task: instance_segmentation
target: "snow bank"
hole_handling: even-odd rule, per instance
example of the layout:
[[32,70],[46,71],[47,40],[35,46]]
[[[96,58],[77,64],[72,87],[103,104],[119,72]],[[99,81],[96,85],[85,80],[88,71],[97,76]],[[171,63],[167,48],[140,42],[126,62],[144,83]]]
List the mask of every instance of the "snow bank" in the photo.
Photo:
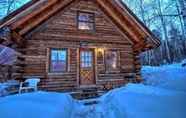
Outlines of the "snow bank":
[[[109,92],[105,95],[103,96],[99,99],[100,103],[99,105],[94,106],[95,111],[91,111],[91,108],[89,108],[90,114],[95,114],[100,116],[97,118],[185,118],[186,114],[186,85],[185,87],[186,79],[186,69],[180,66],[182,65],[178,64],[173,64],[175,65],[170,65],[159,67],[144,67],[142,73],[143,71],[143,77],[146,79],[145,84],[129,84],[124,87],[113,90]],[[87,117],[85,118],[89,118],[91,117]]]
[[[186,97],[186,93],[182,92],[174,91],[174,92],[170,90],[158,88],[150,86],[146,86],[141,84],[140,85],[134,84],[128,84],[127,86],[119,89],[114,90],[105,95],[101,98],[102,103],[101,103],[104,110],[105,118],[156,118],[185,118],[186,114],[186,105],[185,107],[186,101],[185,102]],[[115,114],[114,117],[109,115],[111,113]]]
[[163,88],[175,90],[184,91],[186,92],[186,84],[185,86],[186,78],[186,68],[182,67],[181,64],[172,64],[174,65],[170,65],[158,67],[143,67],[142,72],[143,79],[145,80],[144,84],[149,85],[155,86]]
[[71,117],[71,113],[73,109],[74,102],[72,98],[68,95],[67,94],[55,93],[39,92],[35,92],[37,93],[30,93],[18,95],[10,96],[2,98],[0,98],[0,117],[3,118],[69,118]]

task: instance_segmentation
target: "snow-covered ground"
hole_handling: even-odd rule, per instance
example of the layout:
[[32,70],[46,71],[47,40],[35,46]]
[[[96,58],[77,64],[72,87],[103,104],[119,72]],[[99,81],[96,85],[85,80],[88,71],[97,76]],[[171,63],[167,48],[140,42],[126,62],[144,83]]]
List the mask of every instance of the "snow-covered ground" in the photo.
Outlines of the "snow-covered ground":
[[77,108],[74,112],[73,118],[185,118],[186,116],[186,84],[185,86],[186,80],[186,68],[184,68],[179,64],[173,64],[175,65],[170,65],[158,67],[144,67],[142,70],[142,74],[145,81],[143,84],[129,84],[124,87],[113,90],[104,95],[98,99],[100,103],[89,107],[83,106]]
[[49,118],[185,118],[186,116],[186,67],[182,67],[181,64],[173,64],[175,65],[170,65],[158,67],[143,67],[142,72],[143,78],[145,79],[144,83],[140,84],[129,84],[125,86],[111,91],[101,97],[97,99],[98,103],[99,104],[88,106],[83,105],[80,101],[73,100],[69,95],[60,93],[51,93],[43,92],[31,93],[6,97],[0,99],[0,118]]

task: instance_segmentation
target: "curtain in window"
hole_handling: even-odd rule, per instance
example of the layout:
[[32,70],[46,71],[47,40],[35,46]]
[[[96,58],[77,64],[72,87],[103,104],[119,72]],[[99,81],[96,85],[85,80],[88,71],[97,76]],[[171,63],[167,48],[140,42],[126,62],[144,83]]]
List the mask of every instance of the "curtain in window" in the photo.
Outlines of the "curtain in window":
[[117,68],[117,51],[106,51],[105,59],[106,58],[105,60],[106,64],[106,69],[108,70],[112,70],[110,71],[118,69]]

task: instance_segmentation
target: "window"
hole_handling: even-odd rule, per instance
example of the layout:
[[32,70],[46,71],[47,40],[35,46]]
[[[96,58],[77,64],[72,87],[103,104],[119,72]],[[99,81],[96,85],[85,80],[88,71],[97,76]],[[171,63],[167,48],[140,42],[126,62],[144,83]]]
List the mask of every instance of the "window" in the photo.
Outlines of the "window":
[[95,28],[94,24],[94,19],[95,21],[94,16],[94,14],[92,13],[82,12],[78,12],[78,29],[83,30],[94,30],[95,29],[94,26]]
[[81,54],[81,67],[86,68],[91,68],[92,66],[92,60],[93,62],[92,57],[93,59],[92,55],[93,56],[91,51],[82,51]]
[[106,51],[105,54],[105,58],[106,70],[111,71],[117,70],[118,66],[118,62],[117,64],[118,60],[118,58],[117,51]]
[[50,72],[63,72],[67,71],[67,49],[51,49],[50,58]]

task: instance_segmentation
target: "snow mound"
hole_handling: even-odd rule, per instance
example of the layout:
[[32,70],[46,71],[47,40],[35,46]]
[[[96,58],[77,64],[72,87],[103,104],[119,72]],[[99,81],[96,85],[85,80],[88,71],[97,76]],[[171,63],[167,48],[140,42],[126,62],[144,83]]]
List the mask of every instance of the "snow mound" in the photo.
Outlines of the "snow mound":
[[149,86],[133,84],[130,84],[125,87],[118,89],[112,91],[108,93],[101,98],[102,103],[101,107],[102,106],[105,112],[105,114],[108,114],[113,112],[115,114],[114,117],[108,117],[111,118],[185,118],[186,114],[186,105],[185,107],[186,101],[185,102],[186,97],[186,93],[178,91],[173,91]]
[[141,84],[128,84],[124,87],[113,90],[109,92],[100,98],[101,103],[97,105],[97,109],[102,109],[102,114],[104,117],[102,118],[185,118],[186,114],[186,85],[185,87],[186,79],[186,69],[181,66],[181,64],[172,64],[174,65],[169,65],[158,67],[151,67],[149,66],[143,67],[142,72],[145,82]]
[[18,95],[10,96],[2,98],[0,98],[0,117],[3,118],[70,118],[74,103],[74,102],[70,95],[58,93],[38,92],[35,93],[29,93]]
[[186,80],[186,68],[183,67],[179,64],[172,64],[174,65],[170,65],[158,67],[151,67],[149,66],[143,67],[142,72],[143,79],[145,80],[144,83],[146,85],[156,86],[157,87],[169,89],[182,91],[186,92],[186,88],[185,84]]

